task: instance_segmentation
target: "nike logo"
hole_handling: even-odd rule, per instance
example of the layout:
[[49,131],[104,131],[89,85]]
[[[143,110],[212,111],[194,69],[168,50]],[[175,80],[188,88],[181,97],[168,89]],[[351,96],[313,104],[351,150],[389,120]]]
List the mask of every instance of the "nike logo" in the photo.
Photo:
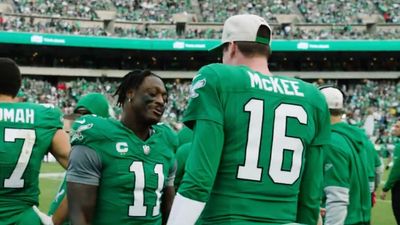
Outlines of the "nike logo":
[[80,123],[78,124],[83,124],[87,121],[84,119],[82,120],[77,120],[74,122]]

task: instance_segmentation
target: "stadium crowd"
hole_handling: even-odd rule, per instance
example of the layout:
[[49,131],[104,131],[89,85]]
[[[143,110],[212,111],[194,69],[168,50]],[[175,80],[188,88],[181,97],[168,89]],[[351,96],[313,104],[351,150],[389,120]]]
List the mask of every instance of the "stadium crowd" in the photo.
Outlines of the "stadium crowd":
[[[400,114],[400,82],[392,81],[388,80],[384,81],[364,80],[359,83],[339,84],[337,80],[331,80],[323,81],[319,80],[315,85],[331,84],[340,85],[340,88],[346,93],[348,102],[346,110],[347,114],[347,119],[350,123],[362,125],[368,115],[367,111],[372,110],[375,123],[373,130],[373,136],[377,137],[382,134],[390,133],[390,128]],[[99,79],[93,80],[88,80],[79,78],[75,80],[62,82],[55,84],[42,80],[26,78],[23,81],[20,96],[25,100],[30,102],[52,104],[61,108],[64,114],[70,114],[75,106],[80,97],[90,92],[98,92],[104,94],[114,109],[117,118],[120,113],[113,95],[119,82]],[[164,114],[164,121],[177,129],[180,127],[180,122],[189,97],[188,96],[190,85],[190,81],[177,79],[176,80],[165,82],[169,93],[168,106]]]
[[21,0],[14,0],[15,7],[16,7],[18,12],[23,14],[46,15],[55,17],[59,17],[63,16],[68,17],[90,18],[91,19],[97,18],[96,10],[109,10],[110,8],[107,0],[90,0],[92,1],[78,0],[73,1],[57,0],[48,1],[42,0],[37,1]]
[[[0,14],[0,30],[9,31],[50,33],[102,36],[111,36],[141,38],[175,38],[200,39],[221,38],[222,28],[214,24],[221,23],[226,17],[236,14],[251,13],[261,15],[273,25],[274,39],[400,39],[400,28],[395,26],[373,29],[354,27],[364,24],[363,18],[377,16],[380,24],[398,24],[400,20],[400,4],[394,0],[386,1],[375,0],[365,1],[349,1],[285,0],[275,0],[246,2],[221,0],[217,1],[199,0],[197,8],[192,5],[191,1],[178,1],[174,0],[166,1],[130,1],[126,0],[76,1],[52,0],[42,1],[14,0],[15,13]],[[183,33],[177,33],[173,19],[174,14],[187,12],[196,15],[193,22],[204,22],[212,24],[208,27],[201,28],[193,28],[188,25]],[[82,21],[99,19],[96,10],[115,11],[116,17],[115,26],[106,28],[102,23],[95,23],[89,27],[81,25]],[[297,18],[292,25],[279,25],[277,15],[293,15]],[[169,25],[160,27],[152,26],[154,22]],[[308,28],[295,24],[315,24]],[[122,26],[121,23],[131,22],[131,26]]]

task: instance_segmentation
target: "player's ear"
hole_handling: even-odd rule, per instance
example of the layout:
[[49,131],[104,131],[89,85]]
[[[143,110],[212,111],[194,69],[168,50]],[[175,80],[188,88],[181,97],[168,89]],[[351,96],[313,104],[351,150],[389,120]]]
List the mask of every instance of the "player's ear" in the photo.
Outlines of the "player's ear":
[[126,97],[129,102],[131,102],[135,95],[135,91],[133,89],[129,89],[126,94]]
[[236,55],[238,51],[238,47],[236,43],[234,42],[230,42],[228,48],[230,48],[230,56],[231,58]]

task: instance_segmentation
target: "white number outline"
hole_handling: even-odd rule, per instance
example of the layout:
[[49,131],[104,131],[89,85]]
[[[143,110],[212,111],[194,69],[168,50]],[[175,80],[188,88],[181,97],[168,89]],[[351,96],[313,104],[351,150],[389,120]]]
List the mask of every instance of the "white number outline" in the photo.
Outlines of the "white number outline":
[[[301,138],[296,137],[287,136],[286,131],[287,118],[297,119],[298,122],[303,125],[307,125],[307,120],[308,116],[304,108],[300,105],[286,103],[282,103],[275,108],[273,120],[274,124],[272,128],[272,139],[270,155],[270,162],[268,172],[269,176],[274,183],[291,185],[299,179],[301,170],[304,147],[304,145]],[[264,106],[264,100],[252,98],[244,106],[244,111],[250,113],[247,136],[244,163],[238,166],[236,178],[238,179],[261,182],[262,180],[262,176],[263,168],[258,166],[259,162],[261,149],[261,136],[263,132]],[[290,170],[282,170],[284,151],[292,151],[293,153],[291,168]]]
[[31,129],[23,129],[5,128],[4,133],[4,142],[8,142],[15,143],[16,139],[22,139],[24,140],[20,154],[15,168],[12,173],[10,177],[4,180],[4,188],[24,188],[24,180],[22,177],[29,163],[32,153],[33,149],[36,139],[36,135],[35,130]]

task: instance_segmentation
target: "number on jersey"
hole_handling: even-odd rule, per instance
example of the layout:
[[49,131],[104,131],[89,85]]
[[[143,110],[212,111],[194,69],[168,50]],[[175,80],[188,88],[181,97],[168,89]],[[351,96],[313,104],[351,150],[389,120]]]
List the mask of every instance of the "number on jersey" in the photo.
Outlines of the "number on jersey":
[[[145,175],[142,161],[134,161],[130,167],[130,172],[133,172],[135,175],[135,182],[133,195],[134,201],[133,205],[130,205],[128,215],[131,216],[146,216],[147,208],[144,204]],[[156,204],[153,209],[152,216],[158,216],[160,213],[160,204],[161,192],[163,188],[164,181],[163,166],[162,164],[156,164],[154,168],[154,173],[157,174],[158,180],[158,186],[155,192],[156,196],[157,196],[156,200]]]
[[32,153],[33,147],[35,143],[36,137],[35,131],[30,129],[19,129],[5,128],[4,135],[4,142],[14,142],[18,139],[23,139],[24,141],[16,166],[9,178],[4,180],[4,188],[24,188],[24,180],[22,177],[27,167]]
[[[302,124],[307,124],[307,114],[302,106],[289,104],[281,104],[275,109],[274,114],[273,135],[272,139],[270,163],[268,174],[275,183],[284,184],[294,184],[299,177],[302,164],[302,156],[304,148],[301,139],[297,137],[290,137],[286,136],[287,120],[288,117],[295,118]],[[246,180],[257,181],[261,181],[263,168],[258,167],[258,163],[260,156],[260,150],[264,113],[264,100],[256,99],[252,99],[245,104],[245,111],[250,113],[250,117],[246,149],[245,152],[245,161],[243,165],[239,165],[237,174],[237,178]],[[291,170],[287,171],[281,169],[284,161],[284,150],[291,150],[293,153]]]

